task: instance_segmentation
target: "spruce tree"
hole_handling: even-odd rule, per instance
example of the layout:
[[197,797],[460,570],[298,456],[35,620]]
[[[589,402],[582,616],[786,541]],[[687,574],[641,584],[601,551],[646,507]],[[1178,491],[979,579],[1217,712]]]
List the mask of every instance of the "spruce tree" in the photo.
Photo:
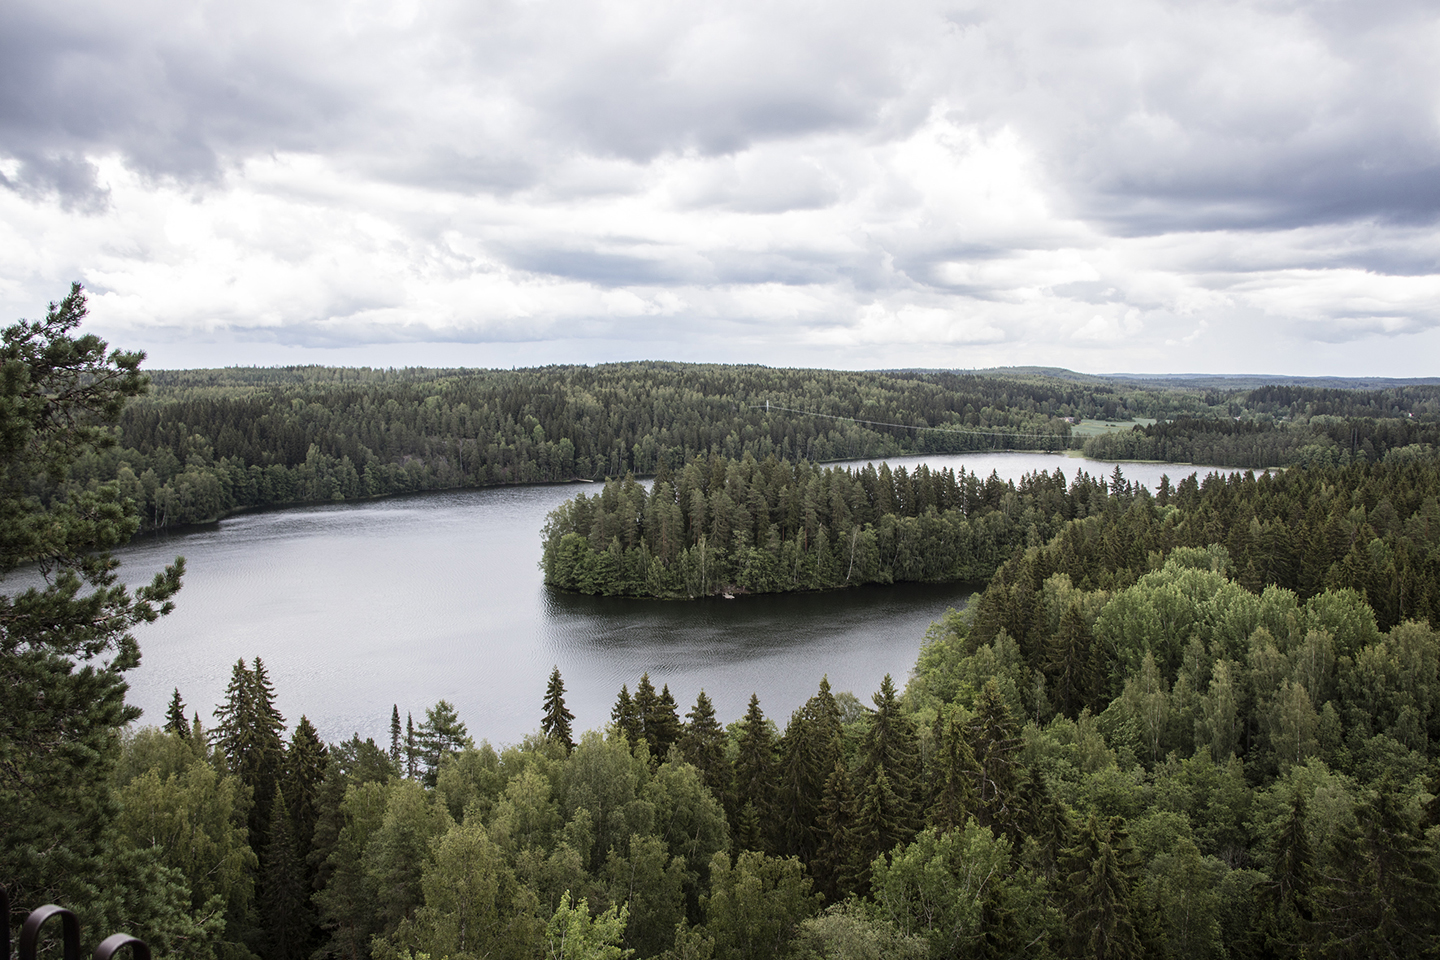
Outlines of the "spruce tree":
[[632,749],[643,737],[643,727],[640,716],[633,701],[626,685],[622,685],[616,704],[612,709],[612,720],[618,729],[626,738]]
[[1066,851],[1066,861],[1069,867],[1066,889],[1069,900],[1066,916],[1071,955],[1093,957],[1099,960],[1123,960],[1145,956],[1132,905],[1136,868],[1126,837],[1114,833],[1113,825],[1102,825],[1093,813],[1082,830],[1078,843]]
[[278,790],[273,804],[267,832],[269,836],[265,851],[261,889],[261,934],[266,960],[299,960],[308,956],[313,922],[309,909],[309,885],[304,862],[297,850],[295,837],[283,790]]
[[285,722],[273,704],[274,695],[262,662],[256,656],[253,670],[246,667],[243,658],[234,665],[225,700],[215,711],[217,723],[210,737],[227,770],[253,791],[249,820],[251,847],[263,850],[274,798],[284,759],[284,745],[280,735]]
[[1018,727],[996,681],[992,678],[983,687],[977,703],[975,714],[967,726],[966,737],[978,767],[976,789],[977,819],[981,824],[1001,830],[1009,830],[1014,812],[1011,808],[1017,777],[1015,754],[1021,745]]
[[392,715],[390,723],[390,745],[389,756],[392,761],[399,765],[402,752],[402,728],[398,711],[398,704],[392,704]]
[[639,734],[649,745],[652,758],[656,757],[654,735],[649,726],[654,720],[658,702],[658,696],[647,673],[642,673],[633,698],[635,715],[638,721]]
[[842,759],[838,759],[826,782],[821,807],[820,821],[821,829],[816,855],[810,866],[820,892],[831,902],[838,902],[856,890],[857,882],[855,839],[855,798],[851,787],[852,776]]
[[681,750],[683,758],[698,770],[702,780],[720,802],[725,805],[733,774],[726,756],[726,734],[716,719],[713,704],[702,689],[698,694],[695,705],[686,715],[688,720],[681,737]]
[[732,823],[738,835],[741,824],[741,814],[747,805],[751,807],[760,835],[754,838],[764,852],[769,852],[774,830],[776,748],[772,731],[759,705],[758,696],[752,694],[745,717],[740,721],[732,791]]
[[676,702],[667,685],[663,685],[652,712],[645,720],[646,735],[652,752],[652,758],[658,763],[665,759],[671,747],[679,741],[682,731]]
[[781,855],[797,855],[807,864],[816,854],[825,784],[839,756],[841,731],[839,711],[829,687],[828,679],[822,679],[819,691],[793,714],[780,743],[779,784],[777,795],[777,812],[778,848]]
[[286,752],[282,785],[288,799],[295,848],[302,862],[308,858],[316,822],[319,816],[319,793],[328,765],[328,749],[320,739],[316,730],[303,714],[294,729]]
[[404,755],[404,777],[412,780],[417,779],[421,754],[421,750],[413,720],[413,714],[407,713]]
[[567,755],[573,751],[574,745],[571,723],[575,716],[566,708],[564,697],[564,685],[557,665],[552,670],[547,687],[541,729],[546,738],[563,745]]
[[1274,862],[1270,872],[1270,881],[1261,887],[1262,930],[1267,945],[1278,955],[1299,955],[1312,932],[1314,888],[1316,874],[1313,855],[1307,832],[1307,806],[1302,789],[1292,790],[1289,813],[1274,840]]
[[182,738],[189,739],[191,728],[184,715],[185,711],[185,706],[177,688],[175,688],[166,713],[166,722],[163,729]]
[[942,833],[962,827],[976,812],[975,786],[978,780],[979,767],[955,717],[942,705],[937,711],[934,727],[934,752],[928,770],[931,784],[927,815],[928,823]]
[[856,890],[869,890],[871,864],[877,857],[891,853],[897,846],[909,841],[917,831],[914,825],[914,805],[893,788],[884,768],[876,768],[870,778],[862,783],[862,791],[857,791],[851,841],[854,860]]
[[1071,603],[1063,616],[1056,632],[1050,639],[1044,673],[1052,680],[1056,708],[1065,716],[1073,718],[1085,707],[1092,706],[1099,693],[1099,681],[1092,650],[1093,641],[1090,628],[1077,603]]
[[[917,738],[910,720],[901,713],[899,702],[891,677],[887,674],[882,680],[881,689],[873,697],[876,709],[869,719],[857,769],[856,795],[862,803],[884,795],[886,815],[896,818],[894,822],[886,824],[878,835],[858,841],[862,847],[892,836],[906,840],[920,828],[921,771]],[[882,775],[885,782],[882,788],[878,781]]]

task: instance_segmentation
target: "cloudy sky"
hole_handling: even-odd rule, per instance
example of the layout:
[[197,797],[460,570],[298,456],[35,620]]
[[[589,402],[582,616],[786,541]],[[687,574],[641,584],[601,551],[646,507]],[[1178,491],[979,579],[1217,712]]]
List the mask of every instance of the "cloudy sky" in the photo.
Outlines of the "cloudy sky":
[[6,0],[0,17],[0,321],[37,316],[78,278],[91,292],[92,328],[163,367],[293,362],[502,366],[647,358],[847,367],[1051,364],[1089,372],[1249,372],[1415,376],[1440,373],[1440,10],[1423,2],[966,2],[495,0],[374,3],[369,0],[43,0]]

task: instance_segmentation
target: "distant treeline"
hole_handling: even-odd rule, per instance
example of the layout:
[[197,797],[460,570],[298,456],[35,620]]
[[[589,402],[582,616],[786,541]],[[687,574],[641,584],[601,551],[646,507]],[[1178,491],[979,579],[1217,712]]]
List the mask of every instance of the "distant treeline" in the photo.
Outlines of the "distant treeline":
[[72,482],[83,486],[118,480],[123,495],[136,501],[147,529],[210,520],[237,508],[358,498],[432,490],[654,474],[664,465],[676,471],[697,454],[815,461],[998,449],[1062,449],[1071,445],[1070,418],[1200,415],[1208,412],[1197,394],[1087,385],[1046,378],[1002,378],[941,373],[876,373],[663,363],[627,363],[518,370],[380,370],[312,367],[155,372],[151,393],[125,408],[116,447],[87,454],[76,464]]
[[1440,420],[1341,417],[1323,413],[1299,422],[1276,422],[1270,419],[1217,419],[1181,418],[1087,438],[1083,445],[1084,455],[1098,459],[1176,462],[1259,469],[1298,464],[1333,465],[1390,458],[1432,458],[1440,442]]
[[1143,459],[1255,468],[1311,462],[1338,463],[1395,455],[1427,455],[1435,447],[1440,388],[1419,386],[1369,392],[1272,386],[1244,393],[1186,391],[1037,377],[999,377],[930,372],[854,372],[664,363],[627,363],[514,370],[381,370],[314,367],[155,372],[150,394],[126,406],[114,447],[85,454],[74,467],[71,484],[92,489],[112,480],[137,504],[146,530],[211,520],[242,508],[507,484],[557,482],[677,471],[695,455],[824,461],[1012,449],[1062,450],[1079,444],[1071,420],[1158,418],[1154,426],[1087,439],[1084,452],[1100,459]]
[[[1068,520],[1103,510],[1110,486],[1082,474],[1070,485],[1061,472],[1031,474],[1017,484],[960,471],[866,465],[855,470],[748,457],[697,457],[676,474],[664,470],[649,492],[631,478],[608,482],[597,495],[580,495],[552,511],[543,534],[545,580],[554,586],[593,594],[674,597],[825,589],[879,582],[985,580],[1016,548],[1045,542]],[[1117,471],[1113,489],[1131,489]]]

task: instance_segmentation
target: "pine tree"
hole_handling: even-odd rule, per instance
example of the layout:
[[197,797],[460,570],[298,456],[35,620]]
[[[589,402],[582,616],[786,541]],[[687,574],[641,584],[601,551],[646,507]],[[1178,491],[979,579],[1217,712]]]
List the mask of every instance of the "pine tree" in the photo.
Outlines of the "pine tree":
[[453,705],[442,699],[426,711],[426,719],[417,732],[423,766],[422,783],[432,788],[437,782],[440,764],[443,758],[473,745],[465,725],[460,719]]
[[178,688],[175,688],[166,713],[166,722],[163,729],[181,738],[188,739],[191,731],[190,725],[185,718],[185,706],[180,696]]
[[[106,343],[93,335],[71,336],[87,313],[83,291],[76,283],[62,302],[52,303],[44,320],[18,323],[0,332],[0,577],[32,563],[45,575],[45,582],[16,596],[0,595],[0,879],[16,908],[58,902],[76,911],[88,929],[100,929],[119,919],[120,898],[111,893],[140,878],[153,879],[124,906],[128,928],[145,937],[153,932],[171,884],[123,849],[115,823],[119,811],[112,774],[120,752],[120,728],[138,718],[141,711],[125,702],[125,673],[139,664],[139,647],[131,630],[170,612],[184,572],[181,560],[133,592],[117,581],[117,563],[108,552],[126,542],[140,525],[137,513],[112,483],[68,485],[69,469],[77,457],[115,442],[110,432],[127,400],[146,391],[148,380],[138,369],[144,353],[106,352]],[[193,942],[205,950],[204,936]]]
[[552,670],[547,687],[541,729],[546,738],[563,745],[568,756],[573,750],[575,745],[573,739],[571,723],[575,716],[566,708],[564,697],[564,685],[557,665]]
[[398,704],[393,704],[390,726],[390,759],[398,765],[400,762],[402,750],[402,729],[398,709]]
[[700,690],[694,707],[686,715],[688,720],[681,737],[681,750],[683,758],[698,770],[702,780],[716,798],[724,804],[731,785],[733,773],[726,756],[726,735],[716,718],[713,705],[705,692]]

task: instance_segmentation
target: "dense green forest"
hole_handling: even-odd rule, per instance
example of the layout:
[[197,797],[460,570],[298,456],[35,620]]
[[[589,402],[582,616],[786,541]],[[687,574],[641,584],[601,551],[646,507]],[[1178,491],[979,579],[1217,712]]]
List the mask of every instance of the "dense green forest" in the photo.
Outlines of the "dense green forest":
[[[144,522],[155,527],[214,518],[238,507],[362,497],[508,483],[552,482],[654,473],[665,463],[677,469],[699,452],[822,460],[981,449],[1064,449],[1071,440],[1065,417],[1106,410],[1128,415],[1127,399],[1173,406],[1176,401],[1137,391],[1130,399],[1075,386],[946,374],[900,375],[650,363],[506,371],[231,370],[156,373],[153,394],[125,409],[116,447],[82,459],[73,469],[76,483],[114,481],[141,506]],[[767,400],[805,413],[764,408]]]
[[[1361,392],[1285,386],[1229,391],[1013,373],[848,372],[666,363],[628,363],[516,370],[386,370],[321,368],[162,371],[152,374],[152,389],[124,408],[113,446],[79,457],[69,483],[92,488],[112,481],[139,506],[144,529],[207,521],[241,508],[514,483],[557,482],[678,471],[696,455],[823,461],[997,449],[1082,449],[1100,459],[1145,459],[1253,468],[1425,454],[1434,448],[1440,423],[1440,387],[1417,385]],[[1160,420],[1155,424],[1091,436],[1077,424],[1099,419],[1115,422]]]
[[[275,709],[275,682],[259,659],[234,664],[227,693],[206,724],[176,690],[163,726],[139,726],[124,684],[140,653],[133,629],[168,612],[184,577],[180,562],[135,592],[117,584],[109,551],[140,528],[139,505],[112,484],[76,482],[66,471],[125,449],[109,426],[145,387],[138,357],[73,334],[85,307],[77,288],[43,320],[8,328],[0,345],[0,576],[33,563],[47,583],[0,599],[0,874],[16,912],[61,901],[81,916],[86,947],[119,928],[144,937],[161,956],[198,960],[392,960],[588,958],[1169,957],[1427,957],[1440,953],[1440,633],[1437,618],[1440,463],[1415,453],[1292,468],[1274,476],[1214,475],[1150,493],[1116,476],[1064,486],[1041,474],[1013,487],[949,473],[875,477],[725,451],[671,465],[673,486],[694,466],[701,495],[739,480],[830,485],[828,525],[850,493],[897,498],[872,524],[969,510],[979,521],[1030,499],[1049,527],[986,560],[996,571],[972,605],[934,625],[902,690],[887,677],[867,703],[824,684],[781,724],[753,698],[745,715],[725,724],[702,692],[684,714],[666,685],[643,675],[619,691],[608,727],[576,734],[558,670],[536,697],[536,734],[501,750],[476,739],[448,702],[391,708],[389,739],[323,744],[304,715],[292,724]],[[599,496],[634,497],[624,481]]]
[[[676,476],[661,475],[648,492],[632,479],[609,482],[598,495],[575,497],[552,512],[543,534],[545,581],[558,587],[597,594],[691,597],[723,593],[824,589],[875,582],[987,579],[1008,559],[1038,564],[1020,588],[1035,596],[1050,573],[1064,573],[1082,584],[1112,587],[1181,547],[1225,546],[1236,579],[1252,591],[1276,584],[1307,598],[1325,589],[1354,589],[1366,597],[1384,627],[1415,617],[1440,621],[1440,501],[1440,459],[1431,457],[1261,473],[1193,475],[1172,488],[1167,479],[1155,494],[1125,480],[1118,466],[1109,481],[1080,473],[1069,486],[1061,473],[1027,475],[1019,484],[950,471],[824,468],[769,460],[698,458]],[[1003,569],[997,583],[1012,584],[1013,565]],[[1018,552],[1043,545],[1039,561]],[[1012,635],[1023,636],[1024,623],[1010,624]]]
[[736,461],[717,456],[696,458],[674,475],[663,469],[649,491],[631,478],[607,482],[599,494],[578,496],[552,511],[543,534],[545,580],[553,586],[594,594],[680,597],[824,589],[877,582],[986,580],[1017,547],[1044,543],[1069,519],[1101,509],[1108,495],[1107,482],[1082,475],[1069,485],[1060,472],[1034,474],[1015,484],[960,471],[866,465],[863,469],[824,468],[768,458],[761,463],[748,456]]

